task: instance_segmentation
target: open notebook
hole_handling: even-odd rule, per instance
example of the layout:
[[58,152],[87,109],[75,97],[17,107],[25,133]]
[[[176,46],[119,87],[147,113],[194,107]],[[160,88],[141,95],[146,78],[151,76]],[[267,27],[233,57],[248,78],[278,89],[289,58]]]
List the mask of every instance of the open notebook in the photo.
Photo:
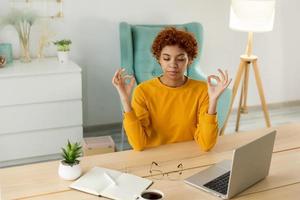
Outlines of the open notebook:
[[71,188],[99,196],[101,196],[117,200],[130,200],[134,199],[134,196],[139,194],[146,189],[152,184],[152,181],[147,179],[136,176],[131,174],[125,173],[118,171],[105,168],[95,167],[92,169],[70,185]]

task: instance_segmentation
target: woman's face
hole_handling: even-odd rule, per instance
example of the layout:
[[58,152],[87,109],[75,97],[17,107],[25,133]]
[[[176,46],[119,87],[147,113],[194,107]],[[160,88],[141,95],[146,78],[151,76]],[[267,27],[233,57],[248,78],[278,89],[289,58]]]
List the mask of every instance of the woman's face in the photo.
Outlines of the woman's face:
[[161,54],[159,60],[159,62],[162,68],[164,75],[163,74],[164,77],[169,79],[176,80],[182,79],[187,68],[189,63],[188,55],[184,50],[180,48],[176,45],[172,46],[166,46],[162,49]]

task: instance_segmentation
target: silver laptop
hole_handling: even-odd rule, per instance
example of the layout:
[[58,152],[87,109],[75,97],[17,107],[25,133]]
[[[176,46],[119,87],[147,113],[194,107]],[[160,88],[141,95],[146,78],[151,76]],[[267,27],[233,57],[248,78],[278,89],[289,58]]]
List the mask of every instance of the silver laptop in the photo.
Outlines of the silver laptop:
[[261,180],[267,176],[269,172],[270,165],[274,143],[276,132],[277,131],[273,131],[253,141],[234,150],[233,156],[233,160],[225,160],[212,166],[207,169],[196,174],[184,180],[186,183],[206,191],[220,197],[224,199],[228,199],[241,192],[247,188]]

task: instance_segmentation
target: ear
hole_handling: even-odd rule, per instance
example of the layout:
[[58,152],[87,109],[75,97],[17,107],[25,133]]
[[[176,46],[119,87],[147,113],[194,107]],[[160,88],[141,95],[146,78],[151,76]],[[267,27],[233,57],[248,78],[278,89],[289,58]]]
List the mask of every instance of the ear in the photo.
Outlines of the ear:
[[159,63],[161,66],[160,59],[161,58],[155,58],[158,64]]
[[190,58],[188,58],[188,66],[187,64],[188,68],[193,62],[194,61]]

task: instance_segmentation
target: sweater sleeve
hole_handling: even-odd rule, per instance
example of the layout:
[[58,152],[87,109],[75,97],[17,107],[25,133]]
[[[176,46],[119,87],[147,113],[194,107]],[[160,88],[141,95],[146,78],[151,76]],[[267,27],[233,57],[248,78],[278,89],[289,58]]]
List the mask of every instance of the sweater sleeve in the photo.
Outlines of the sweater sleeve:
[[216,143],[218,134],[218,129],[217,116],[216,114],[212,115],[208,114],[209,100],[207,89],[207,86],[205,90],[203,93],[202,97],[204,98],[200,99],[198,110],[197,123],[197,128],[194,137],[195,140],[200,146],[203,151],[208,151],[213,148]]
[[133,148],[134,150],[141,151],[145,148],[148,139],[151,133],[149,114],[148,107],[147,109],[145,98],[143,92],[140,87],[136,87],[133,93],[132,100],[132,109],[134,109],[130,112],[125,112],[123,116],[124,116],[123,122],[124,128],[128,138],[128,140],[130,144]]

